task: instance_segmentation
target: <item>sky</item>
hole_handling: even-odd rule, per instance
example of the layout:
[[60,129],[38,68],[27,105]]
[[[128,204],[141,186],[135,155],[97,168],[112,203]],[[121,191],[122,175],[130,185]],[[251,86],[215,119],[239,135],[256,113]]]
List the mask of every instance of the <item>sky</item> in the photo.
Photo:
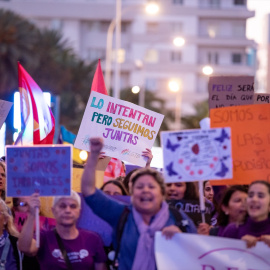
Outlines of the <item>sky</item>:
[[248,19],[247,24],[247,37],[250,39],[254,39],[257,43],[261,43],[263,36],[262,37],[263,33],[262,31],[263,27],[263,18],[264,18],[266,14],[270,13],[270,0],[247,0],[247,5],[249,10],[255,10],[255,17]]

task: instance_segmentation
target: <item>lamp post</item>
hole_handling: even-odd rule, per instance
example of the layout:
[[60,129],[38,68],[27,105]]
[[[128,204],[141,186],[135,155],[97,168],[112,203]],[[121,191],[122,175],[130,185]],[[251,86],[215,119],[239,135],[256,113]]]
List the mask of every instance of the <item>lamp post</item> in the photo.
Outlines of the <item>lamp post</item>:
[[[120,96],[120,80],[121,68],[119,59],[119,53],[121,46],[121,22],[122,14],[129,10],[127,9],[122,12],[121,7],[121,0],[117,0],[116,5],[116,17],[112,20],[110,24],[107,32],[106,53],[105,76],[105,82],[108,92],[110,91],[111,83],[111,68],[112,42],[114,29],[116,29],[116,41],[115,52],[116,50],[115,57],[114,84],[114,97],[119,98]],[[154,2],[148,2],[145,8],[145,12],[150,15],[156,15],[159,11],[159,6]]]
[[175,130],[180,130],[181,126],[181,107],[182,91],[181,86],[182,84],[180,80],[178,79],[171,79],[168,84],[169,90],[172,92],[176,93],[175,113]]
[[212,75],[214,70],[213,69],[211,66],[207,65],[203,67],[202,70],[203,74],[207,76],[208,76]]

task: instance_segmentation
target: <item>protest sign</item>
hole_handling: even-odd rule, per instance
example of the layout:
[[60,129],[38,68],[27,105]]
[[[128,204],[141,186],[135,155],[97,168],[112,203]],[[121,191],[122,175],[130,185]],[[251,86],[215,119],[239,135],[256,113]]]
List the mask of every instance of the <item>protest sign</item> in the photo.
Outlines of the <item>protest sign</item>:
[[216,179],[224,179],[232,178],[231,138],[231,133],[230,128],[217,128],[219,129],[197,130],[187,130],[179,132],[162,132],[161,134],[163,149],[163,156],[165,156],[164,163],[164,175],[166,183],[189,181]]
[[2,126],[5,121],[8,114],[13,104],[14,103],[10,102],[4,100],[0,100],[0,130]]
[[223,107],[240,105],[244,105],[253,104],[254,84],[254,76],[214,76],[209,78],[208,90],[209,92],[209,109]]
[[53,196],[70,195],[71,191],[72,159],[72,148],[67,145],[58,145],[50,146],[41,145],[37,146],[30,146],[26,147],[10,146],[6,146],[7,170],[7,196],[16,197],[29,196],[34,193],[38,193],[42,196]]
[[262,93],[255,93],[254,96],[254,104],[269,104],[270,102],[270,94]]
[[140,166],[145,166],[147,159],[140,154],[147,148],[151,148],[158,132],[164,116],[131,103],[117,99],[92,91],[89,99],[86,108],[77,137],[74,146],[77,148],[89,151],[89,138],[94,137],[102,137],[104,140],[104,146],[103,150],[107,154],[105,155],[127,161]]
[[270,270],[270,264],[269,249],[263,242],[257,242],[256,247],[248,249],[244,241],[220,237],[206,236],[193,234],[177,233],[171,240],[167,240],[160,231],[155,234],[155,255],[158,270],[238,270]]
[[266,104],[261,104],[259,105],[248,105],[237,107],[230,107],[213,109],[210,111],[211,127],[231,127],[232,133],[232,144],[233,166],[233,179],[228,181],[212,182],[217,185],[232,184],[249,184],[255,180],[261,179],[269,181],[270,179],[270,153],[268,150],[270,143],[270,106]]
[[[55,227],[56,223],[56,221],[55,219],[42,216],[39,216],[40,220],[40,230],[43,230],[48,231]],[[23,226],[28,216],[28,213],[20,212],[15,211],[14,223],[18,231],[21,232]]]
[[[192,220],[197,227],[201,222],[202,224],[202,218],[200,206],[200,202],[195,200],[167,200],[167,202],[170,206],[174,207],[179,210],[180,209],[188,215]],[[205,204],[205,222],[211,225],[212,211],[213,213],[214,207],[214,206],[207,202]]]

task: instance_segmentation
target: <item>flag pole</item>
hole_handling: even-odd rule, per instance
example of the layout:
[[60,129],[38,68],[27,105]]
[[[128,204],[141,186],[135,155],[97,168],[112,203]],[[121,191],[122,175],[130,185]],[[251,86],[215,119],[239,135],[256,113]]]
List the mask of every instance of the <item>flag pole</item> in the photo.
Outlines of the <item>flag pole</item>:
[[39,248],[40,246],[40,226],[39,213],[39,209],[40,208],[36,207],[35,212],[35,216],[36,232],[36,247]]
[[[204,194],[203,185],[203,181],[199,181],[199,191],[200,207],[202,219],[202,222],[205,223],[205,203]],[[208,116],[200,121],[200,125],[201,129],[210,129],[210,119]]]

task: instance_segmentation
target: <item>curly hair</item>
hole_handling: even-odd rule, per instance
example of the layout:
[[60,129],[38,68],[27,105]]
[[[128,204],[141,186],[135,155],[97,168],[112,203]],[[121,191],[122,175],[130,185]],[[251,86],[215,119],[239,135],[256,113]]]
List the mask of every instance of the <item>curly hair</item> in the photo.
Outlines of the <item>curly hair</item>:
[[3,214],[5,218],[6,222],[4,225],[4,227],[10,235],[15,236],[13,237],[18,237],[19,235],[19,233],[14,225],[13,220],[13,218],[11,214],[10,215],[10,210],[6,204],[1,198],[0,200],[0,204],[2,209],[1,210],[1,214]]
[[137,181],[139,177],[145,175],[149,175],[153,177],[160,187],[161,188],[161,192],[164,197],[165,193],[165,185],[164,180],[161,174],[157,171],[153,169],[149,168],[143,168],[136,170],[131,176],[130,180],[132,183],[133,188],[136,181]]

